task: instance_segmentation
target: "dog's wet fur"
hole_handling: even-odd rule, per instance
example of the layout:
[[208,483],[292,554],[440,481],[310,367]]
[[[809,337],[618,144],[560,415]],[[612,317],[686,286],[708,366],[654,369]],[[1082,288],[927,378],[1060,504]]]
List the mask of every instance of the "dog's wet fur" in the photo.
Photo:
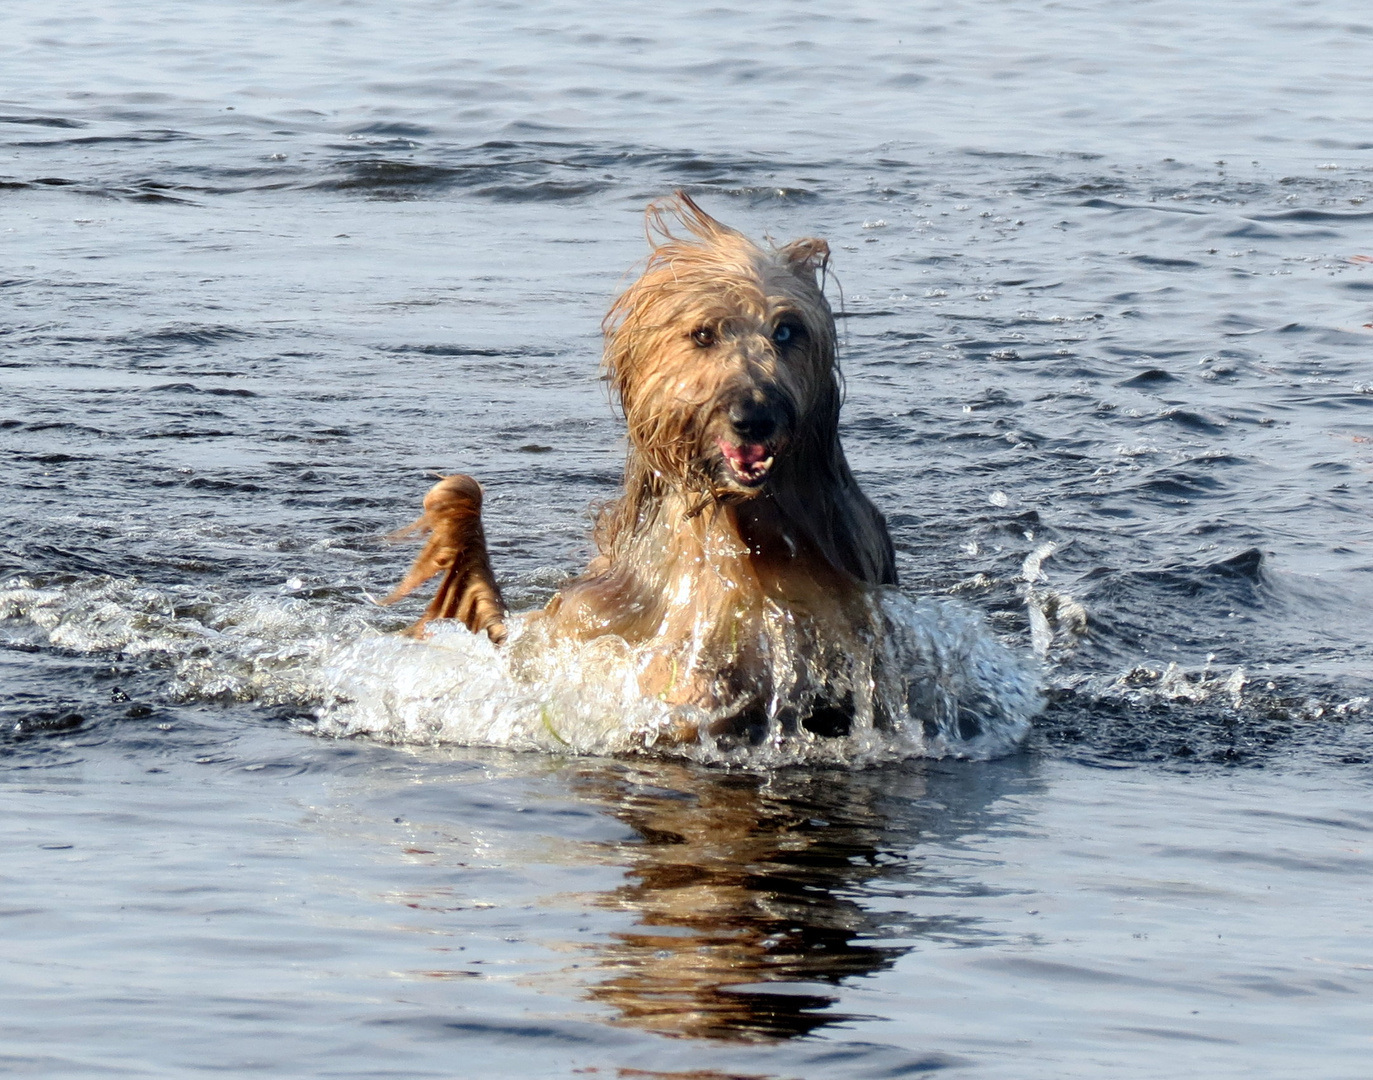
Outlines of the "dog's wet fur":
[[[563,640],[615,635],[643,651],[640,689],[680,709],[682,720],[670,737],[686,742],[707,732],[757,737],[773,723],[831,736],[847,733],[854,706],[852,681],[823,674],[842,670],[850,653],[872,654],[875,589],[897,582],[892,544],[883,518],[857,486],[837,437],[841,390],[834,317],[822,290],[830,249],[821,239],[801,239],[779,248],[763,247],[711,217],[681,192],[647,209],[650,253],[642,274],[613,304],[604,322],[604,369],[623,409],[629,442],[622,495],[601,510],[594,532],[598,553],[581,575],[563,586],[543,610],[529,615],[509,647],[524,655]],[[434,619],[458,619],[500,645],[506,638],[505,610],[488,558],[480,520],[481,488],[471,477],[459,475],[444,478],[425,498],[425,514],[408,530],[428,534],[426,547],[391,601],[443,571],[445,579],[412,634]]]

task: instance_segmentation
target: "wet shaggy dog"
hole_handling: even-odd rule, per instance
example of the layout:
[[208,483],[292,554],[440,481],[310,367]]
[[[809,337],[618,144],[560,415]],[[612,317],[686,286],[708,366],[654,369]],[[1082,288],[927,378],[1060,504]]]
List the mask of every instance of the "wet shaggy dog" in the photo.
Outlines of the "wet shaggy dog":
[[[517,660],[565,641],[616,635],[635,651],[640,689],[673,708],[668,740],[688,741],[704,732],[753,735],[769,729],[844,734],[857,711],[880,723],[881,706],[860,698],[872,686],[882,622],[874,596],[896,580],[892,545],[883,518],[857,486],[837,435],[841,393],[834,318],[821,288],[830,250],[823,239],[801,239],[779,248],[763,247],[711,217],[680,192],[646,212],[651,252],[641,276],[614,302],[605,320],[604,370],[624,411],[629,444],[622,494],[599,513],[594,535],[598,553],[581,575],[564,585],[541,612],[531,614],[507,646]],[[393,602],[441,572],[444,580],[412,634],[421,635],[430,619],[457,619],[501,646],[507,640],[506,611],[488,557],[481,521],[482,488],[471,476],[448,476],[427,493],[423,516],[406,530],[429,538],[408,576],[388,599]]]

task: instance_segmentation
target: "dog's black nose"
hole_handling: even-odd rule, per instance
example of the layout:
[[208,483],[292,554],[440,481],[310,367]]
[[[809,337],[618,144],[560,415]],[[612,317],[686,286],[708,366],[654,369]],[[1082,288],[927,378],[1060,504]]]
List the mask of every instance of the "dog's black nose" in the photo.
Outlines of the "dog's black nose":
[[780,409],[762,395],[741,397],[732,403],[727,412],[727,417],[735,433],[743,443],[766,443],[776,432],[780,423]]

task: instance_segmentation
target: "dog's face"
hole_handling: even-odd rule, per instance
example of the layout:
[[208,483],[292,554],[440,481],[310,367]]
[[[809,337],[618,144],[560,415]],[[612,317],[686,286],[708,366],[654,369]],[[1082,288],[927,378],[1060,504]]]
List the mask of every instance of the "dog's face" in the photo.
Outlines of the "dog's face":
[[[642,277],[619,298],[607,319],[606,368],[624,406],[631,442],[661,476],[685,488],[738,499],[751,497],[765,490],[779,468],[811,442],[832,438],[837,424],[838,401],[833,318],[815,277],[829,255],[824,241],[802,240],[777,250],[765,250],[704,214],[683,194],[649,212],[659,238]],[[689,241],[672,236],[664,219],[669,212],[694,235]]]

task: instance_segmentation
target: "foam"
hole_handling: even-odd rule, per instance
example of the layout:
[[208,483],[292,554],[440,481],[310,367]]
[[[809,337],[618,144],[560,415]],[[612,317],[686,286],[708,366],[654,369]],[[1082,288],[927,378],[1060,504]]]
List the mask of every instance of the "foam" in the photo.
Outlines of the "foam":
[[[652,645],[634,648],[614,636],[531,651],[521,648],[527,625],[520,616],[511,619],[511,641],[500,651],[456,623],[439,623],[423,642],[390,636],[361,639],[332,657],[327,670],[328,696],[320,715],[320,730],[337,735],[363,734],[403,743],[450,743],[581,754],[661,753],[713,763],[768,766],[820,761],[855,765],[920,756],[992,757],[1015,749],[1040,705],[1035,667],[997,642],[975,611],[952,600],[912,600],[888,590],[873,607],[884,633],[874,639],[871,655],[848,655],[846,671],[803,671],[793,679],[841,687],[854,695],[854,717],[849,735],[828,738],[774,720],[758,741],[705,738],[682,744],[673,735],[685,725],[706,728],[713,716],[701,709],[670,705],[640,693],[639,673],[651,654]],[[767,628],[768,648],[780,668],[791,669],[796,640],[784,618]]]
[[633,648],[615,636],[542,648],[527,633],[526,617],[511,618],[511,643],[499,650],[457,623],[437,623],[421,642],[382,631],[381,614],[365,605],[268,595],[226,598],[193,594],[189,589],[155,589],[127,579],[96,577],[45,585],[19,580],[0,587],[0,618],[11,634],[20,628],[37,642],[79,653],[111,653],[169,669],[168,695],[180,701],[251,701],[313,710],[312,731],[334,737],[366,736],[400,744],[485,746],[563,754],[667,754],[712,763],[766,767],[804,762],[863,764],[921,756],[986,758],[1010,752],[1021,743],[1040,704],[1037,666],[998,642],[975,610],[949,598],[912,600],[891,589],[874,596],[868,647],[815,662],[784,612],[768,622],[765,646],[788,676],[773,693],[779,696],[806,686],[838,687],[855,702],[850,734],[826,738],[775,720],[754,742],[706,737],[684,744],[675,735],[684,725],[706,727],[713,717],[701,709],[668,705],[639,691],[639,675],[652,646]]

